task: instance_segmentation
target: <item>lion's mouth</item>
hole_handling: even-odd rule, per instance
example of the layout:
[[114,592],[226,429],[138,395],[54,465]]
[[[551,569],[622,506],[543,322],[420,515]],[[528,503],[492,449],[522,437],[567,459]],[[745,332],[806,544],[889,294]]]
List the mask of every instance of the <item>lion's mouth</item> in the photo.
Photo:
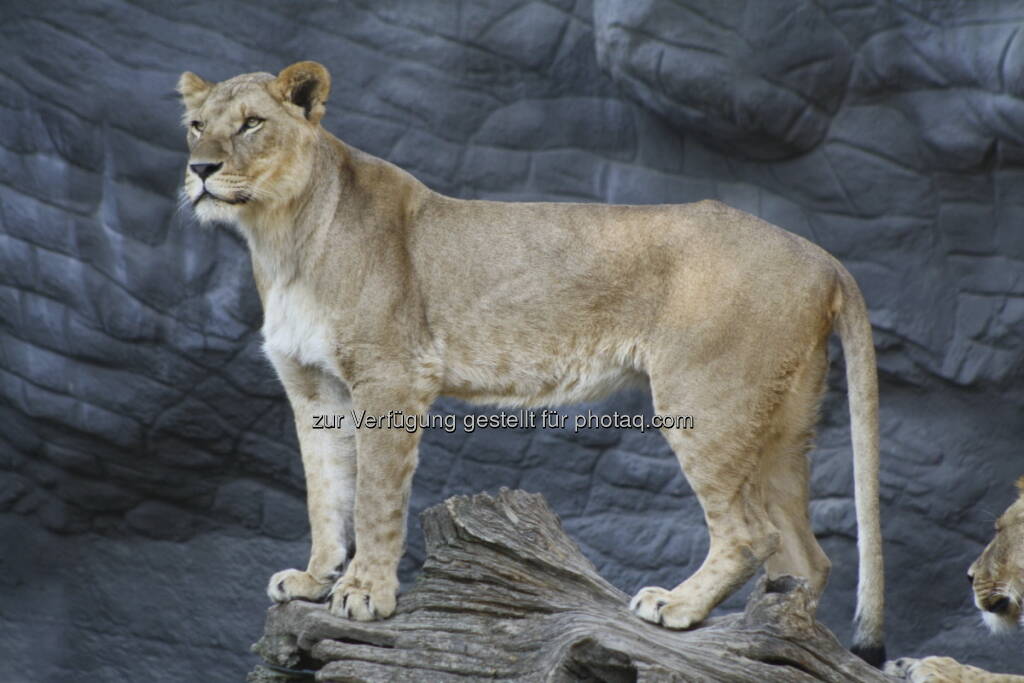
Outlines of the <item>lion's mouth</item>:
[[192,203],[193,208],[197,206],[203,199],[209,198],[210,200],[222,202],[231,205],[245,204],[250,200],[249,196],[243,193],[241,193],[233,199],[219,196],[211,192],[204,188],[197,198]]
[[984,596],[976,595],[975,604],[980,610],[984,622],[993,633],[1004,633],[1014,630],[1020,626],[1020,620],[1024,618],[1019,601],[1012,595],[1007,595],[1000,592],[994,592]]
[[998,615],[1005,614],[1010,610],[1011,602],[1009,597],[1004,595],[992,595],[984,603],[983,608]]

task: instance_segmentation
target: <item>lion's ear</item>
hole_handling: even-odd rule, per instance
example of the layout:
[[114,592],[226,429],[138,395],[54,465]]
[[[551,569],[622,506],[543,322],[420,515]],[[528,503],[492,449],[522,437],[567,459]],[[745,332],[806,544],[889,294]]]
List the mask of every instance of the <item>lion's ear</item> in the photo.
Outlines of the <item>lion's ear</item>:
[[187,109],[192,110],[199,108],[203,104],[214,84],[206,80],[191,72],[187,71],[180,76],[177,86],[177,91],[182,97],[184,103]]
[[1021,476],[1016,482],[1016,486],[1019,492],[1023,495],[1024,495],[1024,476]]
[[306,118],[313,124],[317,124],[325,113],[325,106],[330,90],[330,75],[326,68],[318,63],[310,61],[302,61],[294,64],[282,70],[272,85],[272,89],[281,100],[296,105],[302,109]]

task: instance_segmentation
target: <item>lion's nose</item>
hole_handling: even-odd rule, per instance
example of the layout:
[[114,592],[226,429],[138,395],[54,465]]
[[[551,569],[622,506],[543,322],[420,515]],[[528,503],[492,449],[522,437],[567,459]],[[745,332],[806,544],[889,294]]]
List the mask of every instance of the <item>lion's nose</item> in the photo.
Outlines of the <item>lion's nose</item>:
[[189,168],[202,180],[206,179],[214,173],[218,171],[223,165],[222,163],[198,163],[196,164],[190,164]]
[[1005,613],[1009,609],[1010,602],[1007,597],[1002,597],[986,607],[987,611],[997,614]]
[[969,583],[973,585],[974,579],[974,575],[972,572],[968,571],[966,575]]

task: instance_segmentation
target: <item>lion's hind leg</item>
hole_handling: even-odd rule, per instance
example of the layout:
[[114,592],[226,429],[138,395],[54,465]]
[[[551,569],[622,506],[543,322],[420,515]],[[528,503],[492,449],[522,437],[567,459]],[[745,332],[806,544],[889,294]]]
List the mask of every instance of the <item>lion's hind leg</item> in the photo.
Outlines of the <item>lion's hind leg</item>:
[[812,446],[828,364],[826,343],[824,339],[796,373],[775,414],[772,431],[767,434],[762,459],[764,465],[763,490],[769,517],[781,534],[780,549],[765,561],[765,569],[770,579],[786,574],[806,578],[815,596],[822,593],[828,580],[831,564],[813,533],[809,516],[809,465],[808,454]]
[[717,604],[743,585],[778,548],[781,536],[766,512],[761,485],[764,421],[770,419],[779,381],[768,378],[750,384],[760,371],[754,358],[745,372],[736,372],[735,363],[716,372],[716,366],[710,363],[698,368],[658,373],[654,367],[650,373],[655,410],[658,414],[695,414],[694,429],[663,429],[663,434],[675,452],[685,474],[703,508],[710,538],[709,552],[700,569],[672,590],[654,587],[643,588],[631,601],[631,609],[644,619],[672,628],[690,628],[704,619]]

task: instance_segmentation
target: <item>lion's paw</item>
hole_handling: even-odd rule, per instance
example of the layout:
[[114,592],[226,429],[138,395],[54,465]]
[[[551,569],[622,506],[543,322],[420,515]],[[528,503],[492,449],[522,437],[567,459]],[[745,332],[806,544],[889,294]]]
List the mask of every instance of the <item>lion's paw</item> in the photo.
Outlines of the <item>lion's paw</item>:
[[968,683],[972,681],[983,681],[986,677],[977,675],[980,671],[962,665],[952,658],[931,656],[922,659],[904,658],[886,662],[883,669],[884,673],[895,678],[916,683]]
[[633,598],[630,603],[630,609],[644,620],[672,629],[689,629],[701,622],[707,615],[707,611],[688,603],[684,597],[659,587],[644,587]]
[[332,579],[322,581],[305,571],[294,569],[287,569],[274,574],[268,583],[267,594],[272,602],[281,603],[296,599],[315,601],[321,601],[328,595],[332,584]]
[[330,610],[333,614],[357,621],[370,621],[387,618],[394,613],[397,602],[397,582],[366,579],[346,575],[337,581],[330,592]]
[[888,661],[884,663],[883,672],[887,675],[903,680],[910,680],[911,673],[914,666],[921,660],[910,658],[901,658]]

